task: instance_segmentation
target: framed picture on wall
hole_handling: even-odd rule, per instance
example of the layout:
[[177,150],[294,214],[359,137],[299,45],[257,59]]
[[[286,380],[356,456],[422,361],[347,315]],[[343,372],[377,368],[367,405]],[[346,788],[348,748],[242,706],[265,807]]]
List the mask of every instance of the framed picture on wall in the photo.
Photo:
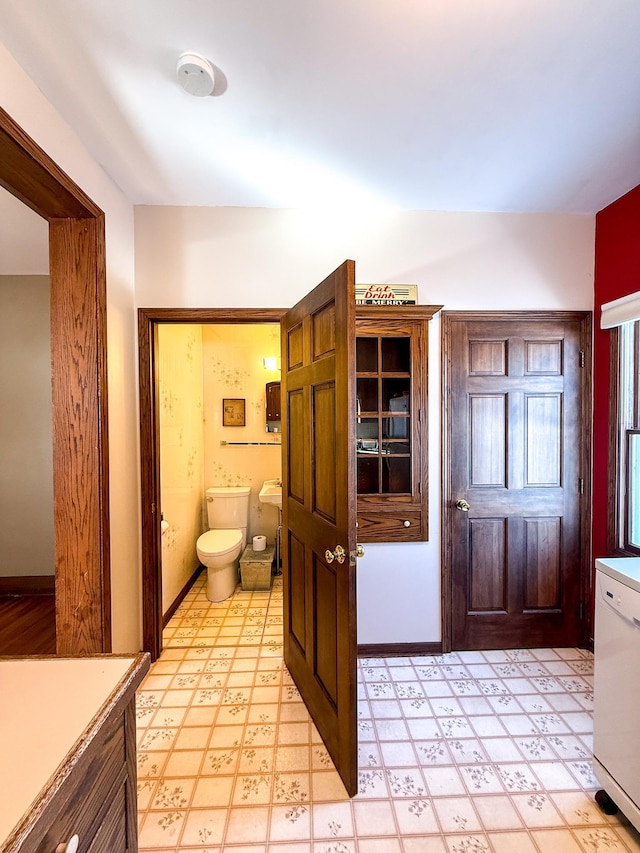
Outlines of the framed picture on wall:
[[223,426],[245,426],[245,399],[239,398],[223,398]]

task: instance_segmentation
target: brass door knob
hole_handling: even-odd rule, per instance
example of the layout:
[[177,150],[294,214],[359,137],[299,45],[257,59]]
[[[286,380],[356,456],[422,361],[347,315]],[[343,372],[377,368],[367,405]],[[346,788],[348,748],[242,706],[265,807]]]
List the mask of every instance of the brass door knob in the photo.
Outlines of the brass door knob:
[[344,563],[346,557],[346,553],[344,549],[341,545],[337,545],[334,552],[329,549],[325,550],[325,559],[328,564],[330,564],[335,560],[340,564]]
[[461,511],[466,512],[470,511],[470,504],[464,499],[458,499],[455,504],[456,508]]
[[78,850],[79,842],[79,836],[75,833],[68,842],[58,844],[55,853],[74,853]]

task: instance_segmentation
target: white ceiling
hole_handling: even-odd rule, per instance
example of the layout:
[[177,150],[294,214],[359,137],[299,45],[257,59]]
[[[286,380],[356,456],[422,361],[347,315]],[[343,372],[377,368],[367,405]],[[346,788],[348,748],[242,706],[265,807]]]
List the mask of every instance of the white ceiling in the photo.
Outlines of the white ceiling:
[[[399,209],[582,212],[592,214],[640,182],[640,2],[634,0],[329,0],[0,0],[0,32],[3,42],[133,203],[278,207],[383,205]],[[195,99],[176,84],[176,59],[186,50],[201,52],[217,67],[214,95]]]

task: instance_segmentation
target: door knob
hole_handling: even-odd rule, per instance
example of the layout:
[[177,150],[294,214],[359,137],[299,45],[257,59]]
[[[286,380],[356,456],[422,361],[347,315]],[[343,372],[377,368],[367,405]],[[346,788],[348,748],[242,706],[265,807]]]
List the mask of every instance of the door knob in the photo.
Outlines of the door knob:
[[461,511],[466,512],[470,511],[470,504],[464,499],[458,499],[455,504],[456,508]]
[[56,848],[56,853],[74,853],[78,850],[79,842],[79,836],[75,833],[67,843],[60,843]]
[[331,564],[335,560],[340,564],[344,563],[345,559],[346,553],[344,549],[341,545],[337,545],[334,552],[327,548],[325,555],[326,563]]
[[357,544],[356,549],[350,552],[349,557],[350,565],[354,567],[357,563],[357,558],[360,558],[364,556],[365,552],[364,546],[361,544]]

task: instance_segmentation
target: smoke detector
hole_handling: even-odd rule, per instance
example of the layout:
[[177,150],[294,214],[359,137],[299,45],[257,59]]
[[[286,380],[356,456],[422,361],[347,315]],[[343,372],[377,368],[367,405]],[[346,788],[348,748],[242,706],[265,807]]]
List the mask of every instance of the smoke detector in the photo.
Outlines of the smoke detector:
[[212,95],[215,80],[213,66],[205,57],[193,52],[184,52],[178,60],[176,71],[179,83],[189,94],[200,97]]

